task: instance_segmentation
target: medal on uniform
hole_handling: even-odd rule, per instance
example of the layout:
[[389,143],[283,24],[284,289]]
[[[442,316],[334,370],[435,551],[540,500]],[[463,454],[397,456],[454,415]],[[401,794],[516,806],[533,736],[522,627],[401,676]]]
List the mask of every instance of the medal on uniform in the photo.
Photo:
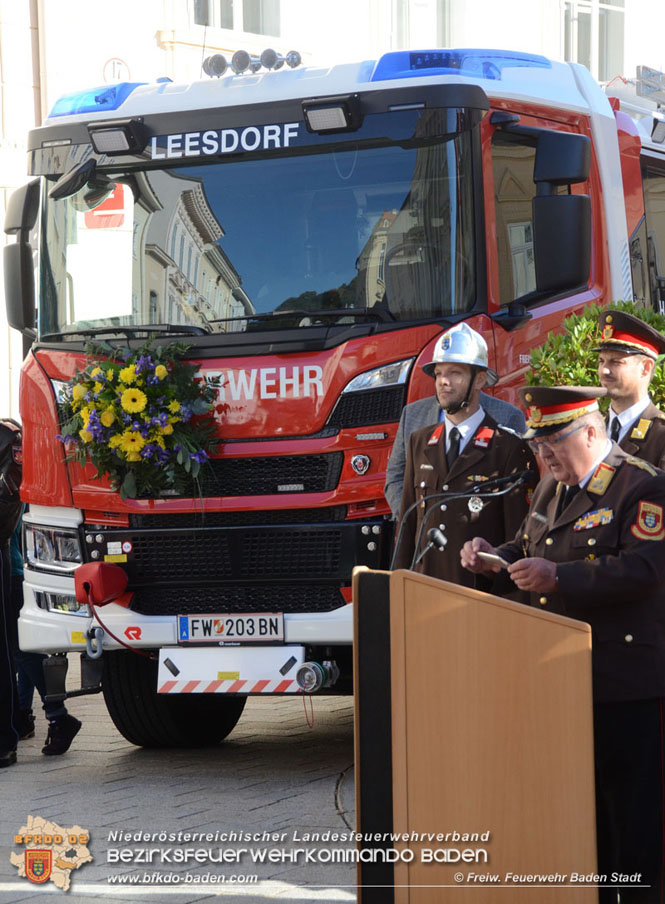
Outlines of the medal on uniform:
[[484,504],[481,498],[477,496],[471,496],[468,501],[468,507],[470,512],[474,514],[479,513],[483,510]]

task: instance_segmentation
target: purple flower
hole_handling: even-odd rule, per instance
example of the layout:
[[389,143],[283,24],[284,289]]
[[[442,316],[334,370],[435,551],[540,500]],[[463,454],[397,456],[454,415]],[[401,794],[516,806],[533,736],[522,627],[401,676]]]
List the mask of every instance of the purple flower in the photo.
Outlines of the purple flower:
[[189,458],[201,464],[208,460],[209,457],[206,451],[201,449],[196,452],[190,453]]

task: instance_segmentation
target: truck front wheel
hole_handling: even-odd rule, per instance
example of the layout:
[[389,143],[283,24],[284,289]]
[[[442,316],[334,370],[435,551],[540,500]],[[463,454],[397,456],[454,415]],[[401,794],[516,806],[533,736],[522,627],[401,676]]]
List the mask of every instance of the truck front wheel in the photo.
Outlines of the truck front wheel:
[[207,694],[157,694],[157,662],[130,652],[120,651],[108,651],[103,654],[104,667],[102,684],[105,702],[113,723],[126,740],[135,745],[149,748],[170,747],[190,748],[216,745],[230,733],[238,722],[246,702],[246,696]]

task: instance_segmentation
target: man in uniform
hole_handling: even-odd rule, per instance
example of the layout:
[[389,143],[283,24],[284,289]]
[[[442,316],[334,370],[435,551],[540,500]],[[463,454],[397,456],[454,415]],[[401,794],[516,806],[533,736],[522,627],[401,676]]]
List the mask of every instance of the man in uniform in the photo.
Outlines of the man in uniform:
[[665,336],[633,315],[608,309],[599,315],[600,341],[597,348],[599,352],[599,379],[611,399],[611,406],[608,415],[608,435],[628,453],[641,458],[665,470],[665,416],[652,402],[649,396],[649,385],[653,375],[658,355],[665,354]]
[[[478,558],[478,551],[497,553],[508,562],[508,582],[531,595],[531,605],[590,623],[592,630],[596,792],[599,871],[611,883],[611,873],[642,874],[638,881],[649,888],[621,888],[621,904],[662,904],[664,873],[663,826],[665,785],[663,780],[665,663],[665,474],[642,460],[629,455],[609,440],[596,400],[606,390],[586,387],[529,387],[520,392],[528,408],[528,436],[546,471],[534,494],[528,514],[513,539],[499,546],[479,536],[464,545],[460,559],[468,570],[481,574],[499,570]],[[617,904],[616,888],[603,888],[599,900]]]
[[[386,498],[395,518],[399,515],[405,472],[408,443],[410,437],[414,430],[431,425],[443,420],[444,414],[441,401],[435,387],[435,395],[410,403],[404,407],[386,470],[386,480],[384,490]],[[481,391],[479,398],[480,405],[498,424],[506,427],[521,435],[527,427],[521,410],[513,405]]]
[[[535,459],[526,442],[516,433],[499,425],[479,404],[480,389],[499,378],[488,367],[487,347],[483,337],[462,322],[445,332],[435,346],[432,361],[422,367],[425,372],[434,377],[438,402],[444,413],[443,421],[415,431],[410,435],[400,514],[400,531],[396,553],[396,566],[409,568],[416,552],[424,548],[429,528],[440,528],[447,540],[446,548],[429,550],[416,569],[432,576],[470,586],[475,584],[474,578],[460,566],[459,551],[464,542],[480,532],[485,532],[498,542],[518,528],[528,508],[527,488],[521,484],[506,494],[482,499],[482,485],[499,477],[531,469],[537,471]],[[466,498],[440,498],[427,501],[425,496],[466,493]],[[471,492],[474,486],[480,487],[480,493]]]

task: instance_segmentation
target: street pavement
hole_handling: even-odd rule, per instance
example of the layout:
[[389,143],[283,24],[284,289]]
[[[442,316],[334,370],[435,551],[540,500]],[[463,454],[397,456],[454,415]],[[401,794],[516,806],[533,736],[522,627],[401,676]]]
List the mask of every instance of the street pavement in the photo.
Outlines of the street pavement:
[[[241,904],[264,904],[268,902],[356,902],[355,867],[344,853],[355,848],[347,833],[355,828],[353,777],[353,703],[349,697],[313,697],[311,716],[302,697],[251,697],[236,728],[225,742],[214,748],[191,750],[145,750],[132,746],[115,730],[100,695],[72,698],[67,708],[84,723],[69,752],[57,758],[41,755],[47,724],[39,711],[36,737],[19,743],[19,763],[0,772],[0,903],[32,902],[54,894],[68,902],[109,901],[172,901],[177,904],[221,898]],[[9,855],[23,855],[24,848],[13,840],[30,817],[42,817],[65,829],[77,826],[90,834],[88,847],[93,860],[71,871],[71,888],[65,893],[49,881],[40,886],[20,876]],[[276,839],[244,841],[219,836],[226,833],[275,833]],[[307,834],[326,832],[346,833],[346,840],[309,839]],[[78,657],[73,656],[69,684],[75,686]],[[210,833],[210,839],[187,839],[185,833]],[[240,862],[213,862],[221,856],[238,857]],[[253,857],[274,857],[274,862],[254,862]]]

